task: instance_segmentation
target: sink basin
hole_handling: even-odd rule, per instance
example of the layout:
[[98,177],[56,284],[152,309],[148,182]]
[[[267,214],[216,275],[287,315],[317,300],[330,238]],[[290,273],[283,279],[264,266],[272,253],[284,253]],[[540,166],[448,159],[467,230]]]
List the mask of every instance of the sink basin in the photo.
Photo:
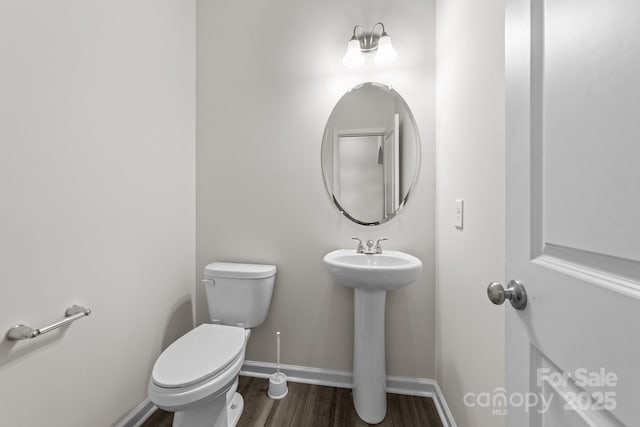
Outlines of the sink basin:
[[340,249],[328,253],[323,260],[331,276],[338,282],[348,287],[369,290],[378,290],[391,291],[410,284],[417,279],[422,269],[422,263],[417,257],[398,251],[386,250],[381,254],[360,254],[351,249]]
[[354,341],[352,397],[356,411],[361,419],[370,424],[378,424],[384,420],[387,408],[386,391],[385,332],[384,334],[386,293],[410,284],[417,279],[422,269],[422,263],[418,258],[399,251],[386,250],[381,254],[361,254],[352,249],[340,249],[328,253],[323,260],[332,278],[343,285],[354,289]]

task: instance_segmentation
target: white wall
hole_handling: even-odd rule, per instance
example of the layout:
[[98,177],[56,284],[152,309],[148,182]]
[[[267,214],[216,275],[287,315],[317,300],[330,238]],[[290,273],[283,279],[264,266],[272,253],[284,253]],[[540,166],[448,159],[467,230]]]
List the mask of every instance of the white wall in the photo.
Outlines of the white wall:
[[[486,287],[489,282],[504,279],[505,202],[504,125],[504,0],[477,1],[473,0],[439,0],[437,4],[437,114],[436,122],[437,158],[437,335],[437,378],[459,427],[497,427],[505,424],[503,417],[491,415],[491,409],[465,407],[463,400],[465,393],[489,392],[496,387],[504,387],[504,307],[493,306],[487,299]],[[458,198],[464,199],[465,221],[463,231],[454,228],[454,200]]]
[[193,1],[165,0],[116,0],[97,2],[83,0],[27,1],[0,0],[0,329],[21,321],[37,328],[62,318],[65,308],[76,303],[92,308],[94,314],[66,328],[27,342],[0,342],[0,424],[10,426],[110,426],[145,398],[149,372],[161,349],[192,326],[191,297],[194,279],[195,190],[195,6]]
[[[197,118],[197,276],[207,263],[218,260],[275,263],[279,269],[270,311],[265,324],[253,332],[247,352],[248,360],[275,361],[275,330],[282,331],[282,363],[336,369],[351,370],[353,343],[353,291],[331,281],[321,262],[323,255],[333,249],[353,246],[352,235],[364,238],[389,237],[386,247],[408,251],[424,260],[424,272],[417,282],[388,296],[387,303],[387,365],[389,374],[434,378],[434,297],[434,106],[434,3],[430,1],[401,1],[379,0],[300,2],[279,0],[260,2],[245,0],[227,2],[197,1]],[[387,224],[372,228],[354,225],[338,213],[324,189],[321,167],[321,144],[325,124],[336,102],[347,89],[366,80],[392,84],[412,108],[421,134],[423,162],[416,193],[402,213]],[[354,25],[361,24],[369,28],[382,19],[400,57],[392,67],[377,68],[370,57],[368,65],[356,72],[345,68],[341,62]],[[197,285],[199,323],[208,319],[201,284]]]

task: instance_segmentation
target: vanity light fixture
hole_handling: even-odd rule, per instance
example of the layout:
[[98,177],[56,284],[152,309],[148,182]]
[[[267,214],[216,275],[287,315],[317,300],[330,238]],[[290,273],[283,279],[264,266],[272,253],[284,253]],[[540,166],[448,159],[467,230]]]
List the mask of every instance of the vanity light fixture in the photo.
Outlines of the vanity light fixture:
[[[386,33],[383,22],[379,22],[375,24],[370,32],[366,32],[361,25],[356,25],[353,30],[353,34],[348,44],[347,51],[343,59],[343,64],[349,68],[356,68],[362,66],[366,60],[363,53],[377,51],[374,60],[377,65],[389,65],[396,59],[397,53],[391,43],[390,36]],[[381,26],[381,31],[378,35],[375,31],[377,26]],[[358,29],[360,31],[358,36]]]

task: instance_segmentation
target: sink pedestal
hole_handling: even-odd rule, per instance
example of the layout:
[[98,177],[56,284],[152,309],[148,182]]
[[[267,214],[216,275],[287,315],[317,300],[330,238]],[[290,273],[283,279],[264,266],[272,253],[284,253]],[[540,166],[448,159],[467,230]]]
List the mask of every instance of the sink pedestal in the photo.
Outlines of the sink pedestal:
[[357,415],[364,421],[371,424],[379,423],[385,418],[387,406],[386,391],[385,343],[385,306],[386,290],[367,290],[357,287],[354,291],[354,348],[353,371],[353,400]]
[[354,329],[353,400],[357,415],[367,423],[374,424],[382,422],[385,417],[387,408],[386,393],[385,342],[385,305],[386,293],[408,285],[416,280],[422,270],[422,262],[417,258],[399,251],[387,251],[383,253],[365,254],[346,249],[339,249],[326,254],[323,260],[329,272],[335,280],[344,285],[354,289]]

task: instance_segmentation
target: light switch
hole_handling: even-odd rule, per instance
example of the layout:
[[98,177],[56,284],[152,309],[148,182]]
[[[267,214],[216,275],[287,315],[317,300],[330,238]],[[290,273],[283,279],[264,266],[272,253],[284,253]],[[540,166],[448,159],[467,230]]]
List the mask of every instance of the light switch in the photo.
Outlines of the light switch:
[[455,227],[458,229],[463,229],[464,206],[464,202],[462,199],[459,199],[455,200]]

